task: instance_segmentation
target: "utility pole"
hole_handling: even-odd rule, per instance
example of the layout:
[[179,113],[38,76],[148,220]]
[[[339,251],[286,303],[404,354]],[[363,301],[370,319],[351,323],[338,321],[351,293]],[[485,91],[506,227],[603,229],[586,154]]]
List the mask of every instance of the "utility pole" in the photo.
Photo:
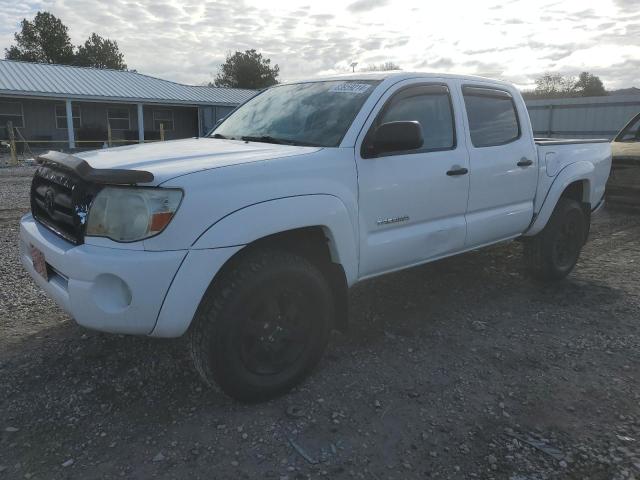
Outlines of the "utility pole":
[[358,64],[357,62],[353,62],[349,65],[352,67],[352,72],[355,72],[355,68]]

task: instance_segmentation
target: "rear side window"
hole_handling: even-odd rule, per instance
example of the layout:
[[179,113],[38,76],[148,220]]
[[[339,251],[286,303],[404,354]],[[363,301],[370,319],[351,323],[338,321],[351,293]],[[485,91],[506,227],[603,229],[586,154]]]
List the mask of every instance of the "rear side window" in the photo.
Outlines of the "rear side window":
[[421,85],[407,88],[398,92],[386,105],[375,123],[376,127],[384,123],[398,121],[416,121],[421,125],[424,141],[423,147],[415,152],[445,150],[455,148],[455,136],[454,121],[450,96],[447,87],[442,85]]
[[471,141],[475,147],[486,147],[507,144],[519,138],[521,133],[516,108],[511,95],[505,91],[486,88],[464,87],[463,93],[469,124]]

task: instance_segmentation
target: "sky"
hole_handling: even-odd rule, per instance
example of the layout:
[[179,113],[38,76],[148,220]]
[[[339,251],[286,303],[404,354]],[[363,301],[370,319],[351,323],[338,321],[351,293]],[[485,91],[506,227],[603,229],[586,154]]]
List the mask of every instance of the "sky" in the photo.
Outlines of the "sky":
[[545,72],[576,75],[585,70],[600,76],[609,90],[640,85],[640,0],[304,0],[299,2],[282,0],[0,0],[0,51],[13,44],[13,35],[23,18],[31,19],[38,10],[51,12],[67,24],[73,44],[80,44],[93,32],[117,41],[129,67],[143,73],[187,84],[203,84],[213,79],[226,55],[235,51],[255,48],[280,66],[280,79],[285,81],[351,71],[350,63],[358,62],[356,69],[391,60],[407,71],[426,71],[474,74],[511,81],[521,88],[532,88],[536,77]]

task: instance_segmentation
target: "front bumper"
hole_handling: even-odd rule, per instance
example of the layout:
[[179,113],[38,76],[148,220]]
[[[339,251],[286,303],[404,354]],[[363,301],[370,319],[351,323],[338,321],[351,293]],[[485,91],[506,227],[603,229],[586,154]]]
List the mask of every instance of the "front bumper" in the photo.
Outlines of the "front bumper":
[[[118,249],[86,245],[76,246],[62,239],[36,221],[30,213],[20,220],[20,255],[22,264],[37,284],[42,288],[67,312],[81,325],[89,328],[108,332],[131,334],[149,334],[154,328],[161,308],[172,281],[188,251],[151,251]],[[30,252],[32,245],[43,253],[50,273],[48,280],[35,271]]]

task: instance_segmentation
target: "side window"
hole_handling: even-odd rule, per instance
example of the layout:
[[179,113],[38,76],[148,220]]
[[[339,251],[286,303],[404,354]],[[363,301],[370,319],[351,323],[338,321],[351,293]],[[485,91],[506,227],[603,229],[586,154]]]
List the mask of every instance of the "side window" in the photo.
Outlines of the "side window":
[[130,123],[129,108],[107,108],[107,117],[108,123],[112,130],[130,130]]
[[170,130],[174,130],[174,125],[173,110],[153,110],[153,123],[155,131],[160,131],[160,126],[162,123],[163,130],[167,131]]
[[454,149],[456,142],[454,120],[450,96],[448,88],[442,85],[426,85],[407,88],[396,93],[385,106],[374,123],[374,128],[384,123],[398,121],[416,121],[421,125],[424,141],[423,147],[415,152]]
[[18,102],[0,102],[0,128],[5,128],[7,123],[11,120],[13,127],[20,128],[24,127],[24,118],[23,113],[22,104]]
[[629,125],[623,131],[618,138],[617,141],[628,142],[640,142],[640,114],[635,119],[631,121]]
[[[61,129],[67,129],[66,105],[55,105],[56,128]],[[76,105],[72,105],[72,116],[73,128],[76,129],[81,127],[81,119],[80,108]]]
[[487,88],[463,87],[463,93],[469,124],[471,141],[475,147],[486,147],[507,144],[519,138],[521,133],[516,108],[511,95],[504,91]]

